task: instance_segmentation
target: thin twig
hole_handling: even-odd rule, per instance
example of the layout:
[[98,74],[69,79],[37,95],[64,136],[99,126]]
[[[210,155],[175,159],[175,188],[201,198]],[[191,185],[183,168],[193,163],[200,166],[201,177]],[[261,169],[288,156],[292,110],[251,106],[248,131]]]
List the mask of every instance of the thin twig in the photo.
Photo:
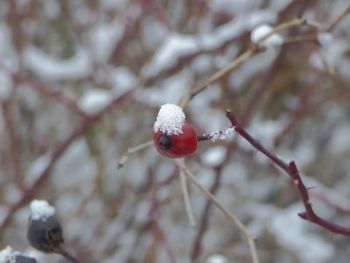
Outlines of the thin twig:
[[142,150],[145,149],[153,144],[153,140],[150,140],[145,142],[130,148],[128,148],[128,149],[124,155],[120,158],[117,164],[117,169],[119,169],[123,167],[127,161],[129,157],[129,156]]
[[[261,46],[257,45],[252,45],[252,46],[232,61],[229,65],[222,69],[214,73],[207,81],[195,88],[188,94],[184,96],[181,100],[179,105],[182,107],[185,107],[191,99],[192,99],[201,92],[218,80],[222,78],[240,66],[244,62],[256,54],[261,52],[265,50],[265,48]],[[268,38],[274,34],[288,29],[294,27],[299,26],[304,24],[312,27],[319,28],[319,24],[317,22],[300,18],[296,18],[281,24],[276,27],[270,32],[261,37],[258,42],[259,43],[263,41]]]
[[192,99],[198,94],[204,90],[219,79],[220,79],[232,71],[239,66],[245,61],[254,55],[258,50],[259,49],[249,49],[231,62],[228,66],[223,69],[220,70],[215,73],[204,83],[200,85],[196,88],[188,95],[183,97],[180,103],[180,107],[185,107],[191,99]]
[[[181,168],[179,172],[180,174],[180,181],[186,210],[190,223],[192,226],[196,226],[196,221],[193,214],[193,211],[190,200],[189,193],[188,189],[186,176],[183,170]],[[184,166],[184,159],[182,158],[174,161],[180,166]]]
[[350,4],[348,4],[348,6],[341,11],[334,19],[330,21],[328,25],[325,27],[325,31],[330,31],[345,17],[350,11]]
[[246,239],[247,240],[253,263],[257,263],[259,262],[256,249],[255,243],[253,238],[245,227],[237,217],[220,204],[220,201],[205,188],[201,185],[191,171],[190,171],[184,166],[180,166],[180,169],[184,171],[188,178],[201,192],[205,194],[208,198],[233,224],[237,226],[237,227]]

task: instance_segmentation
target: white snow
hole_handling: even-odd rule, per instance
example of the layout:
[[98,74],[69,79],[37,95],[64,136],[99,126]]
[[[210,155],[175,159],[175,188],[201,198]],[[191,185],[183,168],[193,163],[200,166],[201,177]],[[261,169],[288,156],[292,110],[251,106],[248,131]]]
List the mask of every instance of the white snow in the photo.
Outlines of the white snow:
[[81,47],[77,47],[77,51],[73,57],[67,59],[63,59],[57,58],[45,53],[37,47],[32,46],[28,46],[24,51],[24,60],[27,67],[34,72],[39,76],[45,79],[54,80],[73,80],[85,77],[90,74],[92,69],[88,54],[86,50]]
[[30,204],[30,206],[31,218],[34,220],[45,220],[49,217],[54,215],[55,213],[55,208],[49,205],[49,203],[45,200],[38,200],[34,199]]
[[321,44],[322,46],[326,46],[331,44],[334,40],[332,33],[327,32],[323,32],[318,34],[318,40]]
[[208,6],[211,10],[216,12],[220,14],[221,13],[225,12],[226,13],[239,14],[246,13],[259,7],[260,5],[261,0],[246,0],[242,1],[222,0],[216,0],[214,1],[208,1]]
[[211,137],[211,141],[214,142],[218,140],[225,140],[233,137],[234,135],[234,127],[229,127],[219,131],[212,132],[208,135]]
[[141,103],[146,104],[152,107],[156,107],[163,104],[168,103],[174,103],[179,102],[182,96],[188,92],[188,87],[191,87],[193,84],[193,76],[190,70],[184,70],[183,71],[165,80],[160,84],[156,86],[151,86],[146,89],[138,89],[135,95],[135,99]]
[[190,55],[202,50],[212,50],[217,48],[224,43],[233,39],[247,30],[251,30],[258,25],[264,23],[273,23],[276,19],[276,14],[270,10],[266,9],[252,12],[248,14],[239,16],[235,19],[219,27],[212,32],[198,35],[193,35],[171,34],[167,36],[160,47],[156,51],[152,59],[142,70],[142,75],[146,77],[154,76],[161,71],[171,67],[176,63],[179,58]]
[[1,66],[5,66],[6,68],[15,69],[18,67],[18,57],[14,48],[16,46],[11,42],[12,36],[12,32],[6,24],[2,23],[0,23],[0,59],[1,57],[0,64]]
[[328,35],[319,35],[319,41],[321,42],[322,46],[320,51],[314,52],[310,58],[310,62],[315,68],[323,70],[324,69],[324,65],[320,58],[319,52],[321,53],[325,60],[327,64],[331,67],[340,69],[346,65],[345,60],[347,62],[345,54],[348,49],[348,40],[341,38],[334,39]]
[[16,256],[20,254],[19,252],[15,251],[9,246],[6,247],[6,248],[0,251],[0,263],[15,263],[16,261]]
[[215,166],[221,164],[225,157],[227,152],[225,147],[221,146],[216,146],[208,149],[201,157],[202,160],[205,165],[211,166]]
[[237,69],[230,74],[229,79],[230,85],[232,90],[238,91],[247,87],[245,84],[250,81],[255,76],[261,75],[266,69],[270,67],[271,64],[275,59],[278,54],[278,50],[274,49],[269,49],[256,55],[244,63]]
[[111,83],[113,87],[113,94],[116,96],[129,90],[137,86],[137,79],[136,77],[128,68],[124,67],[116,67],[118,68],[113,68],[110,73]]
[[127,7],[128,1],[126,0],[101,0],[101,6],[106,9],[108,10],[112,10],[113,9],[125,11],[126,7]]
[[270,26],[266,24],[262,24],[253,30],[251,34],[251,41],[256,44],[260,44],[266,47],[278,46],[282,44],[283,40],[282,36],[276,33],[274,33],[265,39],[263,38],[265,37],[272,32],[273,32],[273,28]]
[[222,256],[224,255],[216,254],[212,254],[214,255],[209,256],[206,261],[206,263],[229,263],[229,262],[226,257]]
[[88,113],[93,114],[98,112],[108,105],[113,99],[114,96],[110,91],[102,89],[90,89],[86,91],[82,97],[79,102],[79,107],[84,111]]
[[293,251],[299,258],[301,262],[319,262],[317,263],[329,262],[329,259],[334,255],[334,248],[331,242],[325,242],[318,236],[307,231],[306,227],[309,224],[296,215],[303,210],[302,204],[294,204],[273,216],[271,220],[270,229],[279,243],[289,251]]
[[163,45],[158,49],[152,60],[151,64],[144,68],[143,74],[147,76],[151,76],[155,74],[163,69],[173,65],[177,60],[177,58],[192,53],[198,49],[198,44],[193,36],[189,36],[177,34],[173,34],[168,37],[165,41]]
[[168,103],[163,105],[162,105],[158,113],[158,115],[155,123],[154,124],[154,132],[156,132],[160,131],[165,133],[169,135],[175,135],[182,134],[182,127],[185,121],[185,115],[182,108],[174,104],[170,104]]
[[350,142],[349,138],[350,132],[350,125],[348,124],[342,124],[333,130],[331,139],[329,143],[329,149],[332,154],[343,154],[347,152],[350,152]]
[[112,21],[107,23],[101,23],[96,25],[89,33],[89,39],[93,45],[94,51],[96,58],[99,62],[107,62],[115,47],[119,42],[123,34],[124,29],[122,27],[122,22],[116,19]]
[[272,148],[273,146],[273,138],[275,138],[281,130],[283,127],[281,121],[275,120],[271,120],[267,119],[263,120],[259,118],[255,118],[252,122],[247,129],[249,133],[250,133],[257,139],[266,147]]

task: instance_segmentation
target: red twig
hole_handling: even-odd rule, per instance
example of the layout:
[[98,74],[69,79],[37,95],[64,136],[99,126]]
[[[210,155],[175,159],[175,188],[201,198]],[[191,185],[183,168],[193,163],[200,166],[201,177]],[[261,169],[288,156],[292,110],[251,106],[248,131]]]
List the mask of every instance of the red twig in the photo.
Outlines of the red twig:
[[350,228],[345,227],[331,222],[324,219],[317,215],[312,206],[309,196],[307,188],[304,184],[301,178],[297,167],[294,161],[287,163],[281,159],[265,147],[258,141],[253,137],[243,128],[239,124],[233,114],[228,110],[226,115],[229,120],[234,128],[236,133],[238,134],[251,144],[255,149],[262,153],[272,161],[276,165],[284,171],[290,176],[299,192],[299,194],[305,209],[305,211],[297,214],[302,218],[313,223],[318,225],[334,233],[343,235],[350,236]]

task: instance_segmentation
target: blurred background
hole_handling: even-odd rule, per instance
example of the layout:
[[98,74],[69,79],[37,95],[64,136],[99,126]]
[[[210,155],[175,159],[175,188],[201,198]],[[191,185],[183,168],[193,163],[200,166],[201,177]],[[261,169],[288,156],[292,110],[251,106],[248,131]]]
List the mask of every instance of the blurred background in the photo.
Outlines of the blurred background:
[[[319,215],[334,222],[350,227],[350,103],[350,14],[330,26],[337,15],[348,8],[348,0],[321,1],[311,0],[99,0],[1,0],[0,8],[0,250],[8,246],[35,256],[39,262],[67,262],[59,256],[42,254],[29,247],[26,237],[29,202],[34,199],[47,199],[64,225],[66,248],[84,262],[128,263],[137,262],[194,262],[223,263],[250,262],[249,248],[242,234],[214,207],[209,207],[206,196],[191,186],[191,200],[198,226],[192,227],[188,221],[180,187],[177,169],[172,160],[160,156],[152,145],[131,155],[118,170],[116,165],[130,147],[139,145],[152,139],[154,122],[160,105],[168,102],[178,104],[181,98],[252,46],[249,33],[261,24],[277,25],[297,17],[317,21],[326,33],[303,25],[281,32],[285,42],[282,46],[268,49],[253,56],[234,71],[225,76],[192,99],[184,109],[187,117],[199,134],[218,130],[230,126],[224,111],[229,108],[253,136],[287,162],[295,159],[312,198],[313,206]],[[297,263],[350,262],[349,237],[333,234],[296,216],[304,210],[296,189],[288,177],[239,137],[224,141],[201,143],[195,155],[185,158],[188,167],[203,185],[214,192],[222,204],[239,218],[255,238],[260,262]]]

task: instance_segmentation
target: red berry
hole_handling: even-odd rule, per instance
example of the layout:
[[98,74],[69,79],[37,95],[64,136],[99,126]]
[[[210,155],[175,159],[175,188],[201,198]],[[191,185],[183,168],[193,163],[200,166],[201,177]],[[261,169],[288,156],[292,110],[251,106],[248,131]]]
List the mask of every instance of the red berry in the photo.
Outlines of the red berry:
[[157,131],[154,135],[154,144],[158,152],[162,155],[166,156],[170,158],[179,158],[187,156],[195,152],[197,148],[197,136],[195,131],[193,127],[189,123],[185,122],[182,127],[182,133],[177,135],[169,135],[161,131]]

